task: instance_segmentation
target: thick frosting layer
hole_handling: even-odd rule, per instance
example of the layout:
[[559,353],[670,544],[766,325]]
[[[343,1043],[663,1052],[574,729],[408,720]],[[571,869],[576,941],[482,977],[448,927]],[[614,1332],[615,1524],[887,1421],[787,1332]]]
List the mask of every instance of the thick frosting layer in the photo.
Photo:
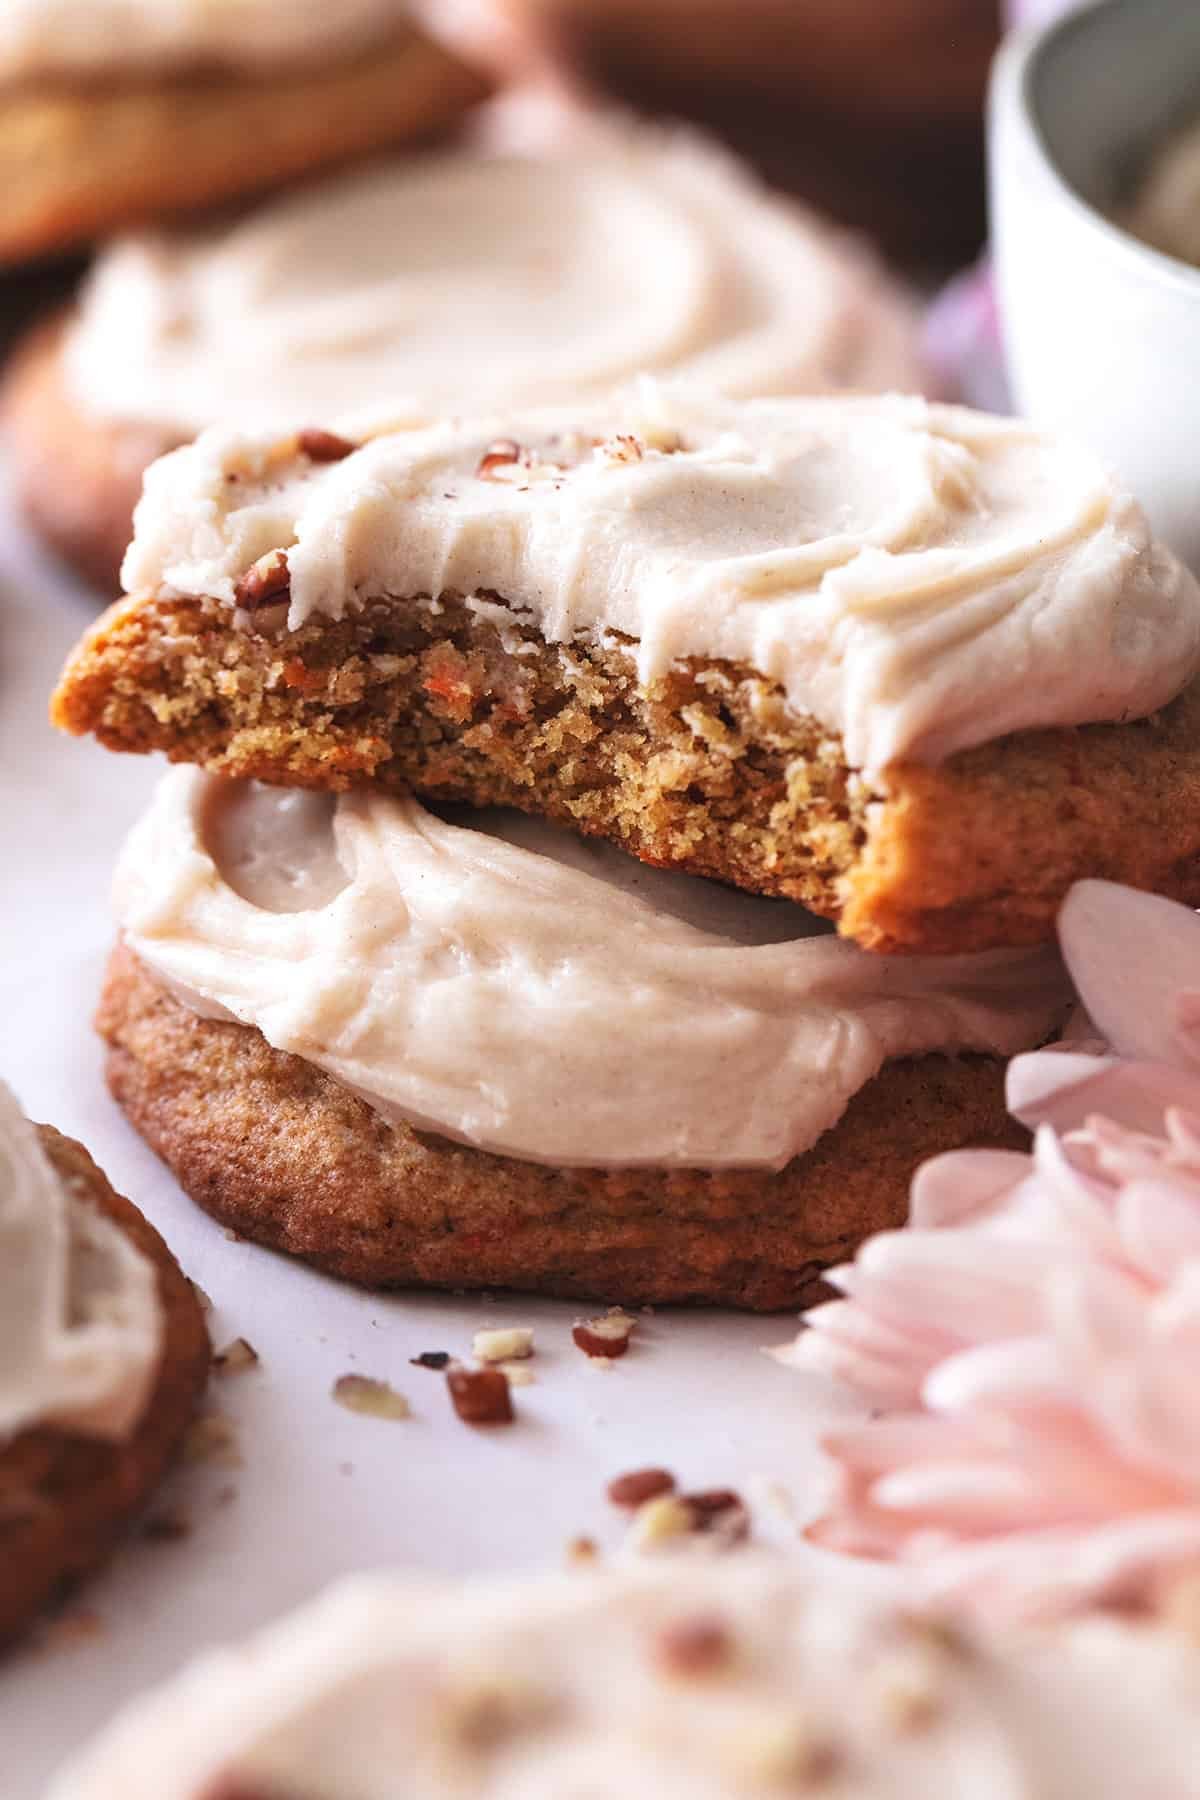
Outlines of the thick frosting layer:
[[273,0],[0,0],[0,82],[42,75],[125,75],[143,69],[192,65],[268,66],[359,50],[410,13],[406,0]]
[[841,733],[850,763],[873,770],[899,758],[931,760],[1025,727],[1140,717],[1172,698],[1200,667],[1200,587],[1167,550],[1152,540],[1143,513],[1088,455],[1015,422],[899,396],[760,400],[739,405],[690,388],[647,381],[618,401],[377,435],[339,462],[315,463],[286,440],[213,431],[150,468],[122,576],[128,589],[161,588],[234,602],[236,584],[256,558],[281,547],[288,556],[293,627],[317,615],[339,618],[370,597],[483,592],[501,598],[552,641],[625,633],[647,681],[684,656],[733,659],[781,682],[792,705]]
[[133,1429],[142,1411],[159,1355],[162,1323],[155,1274],[149,1262],[118,1227],[69,1190],[49,1163],[36,1133],[7,1088],[0,1084],[0,1449],[14,1435],[32,1426],[53,1426],[95,1437],[121,1439]]
[[535,405],[606,390],[643,371],[682,372],[737,395],[859,387],[921,387],[914,313],[868,256],[799,209],[773,197],[727,154],[685,133],[598,127],[573,145],[541,158],[451,152],[382,163],[265,203],[230,227],[127,238],[103,254],[91,277],[65,351],[68,380],[81,407],[100,417],[152,423],[185,437],[218,420],[304,427],[384,400],[394,422],[426,422],[447,413]]
[[743,1554],[719,1560],[670,1559],[656,1568],[458,1585],[388,1575],[355,1578],[239,1647],[207,1654],[157,1693],[137,1700],[53,1781],[48,1800],[211,1800],[216,1794],[282,1794],[298,1800],[554,1800],[654,1795],[657,1800],[744,1800],[757,1795],[855,1796],[855,1800],[928,1800],[933,1794],[987,1800],[1194,1800],[1200,1793],[1200,1651],[1184,1636],[1100,1621],[1044,1637],[969,1636],[832,1579],[821,1583],[791,1563]]
[[933,1161],[917,1175],[909,1228],[875,1237],[832,1279],[847,1298],[816,1310],[787,1359],[845,1380],[872,1405],[897,1409],[892,1417],[838,1432],[828,1442],[837,1468],[836,1492],[814,1535],[830,1546],[916,1562],[929,1586],[989,1612],[1047,1615],[1098,1604],[1153,1606],[1181,1572],[1200,1569],[1200,1204],[1200,917],[1168,901],[1097,881],[1074,887],[1059,920],[1064,955],[1103,1042],[1076,1034],[1059,1046],[1015,1059],[1009,1074],[1010,1106],[1038,1134],[1032,1157],[971,1150]]
[[169,774],[125,847],[115,883],[118,918],[136,954],[197,1010],[256,1026],[271,1044],[313,1061],[385,1113],[490,1150],[550,1163],[779,1167],[811,1145],[890,1056],[969,1048],[1005,1053],[1040,1041],[1062,1010],[1064,991],[1054,954],[1005,952],[953,959],[871,957],[831,935],[809,936],[814,923],[789,903],[748,898],[695,879],[647,869],[613,850],[527,820],[486,820],[487,831],[444,823],[411,800],[365,793],[329,799],[227,783],[185,768]]
[[1200,121],[1171,136],[1152,160],[1132,204],[1121,220],[1125,227],[1152,247],[1186,262],[1200,266]]

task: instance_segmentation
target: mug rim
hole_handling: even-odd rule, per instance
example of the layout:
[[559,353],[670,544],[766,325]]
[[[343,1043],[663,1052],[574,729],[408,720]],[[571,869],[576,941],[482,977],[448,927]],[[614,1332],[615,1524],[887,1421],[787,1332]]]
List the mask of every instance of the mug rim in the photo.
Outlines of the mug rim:
[[1194,297],[1200,293],[1200,268],[1151,245],[1109,217],[1083,195],[1063,173],[1047,141],[1033,89],[1043,59],[1064,41],[1092,27],[1098,15],[1137,9],[1140,0],[1091,0],[1091,3],[1042,25],[1020,30],[999,47],[991,79],[992,106],[1011,106],[1018,115],[1042,172],[1056,190],[1056,196],[1097,239],[1145,275]]

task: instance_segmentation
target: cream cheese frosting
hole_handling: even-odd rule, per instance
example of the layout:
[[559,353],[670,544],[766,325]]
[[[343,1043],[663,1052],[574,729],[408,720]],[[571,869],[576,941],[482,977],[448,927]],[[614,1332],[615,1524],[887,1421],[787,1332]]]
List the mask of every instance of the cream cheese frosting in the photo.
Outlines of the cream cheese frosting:
[[1170,136],[1152,160],[1133,201],[1121,220],[1126,228],[1152,247],[1191,264],[1200,265],[1200,120]]
[[343,616],[376,597],[488,593],[556,642],[622,633],[646,682],[683,657],[731,659],[781,683],[792,706],[841,734],[849,763],[873,771],[899,758],[931,762],[1022,728],[1141,717],[1171,699],[1200,668],[1200,587],[1151,534],[1142,511],[1090,455],[1020,423],[898,395],[762,399],[738,404],[685,384],[644,381],[616,400],[375,434],[339,463],[316,463],[272,435],[213,431],[149,469],[122,575],[126,586],[209,596],[234,604],[237,583],[259,556],[283,548],[290,572],[290,625]]
[[0,1445],[32,1426],[52,1426],[99,1438],[122,1439],[134,1428],[145,1404],[160,1350],[162,1323],[155,1273],[149,1262],[117,1226],[69,1190],[51,1165],[34,1130],[9,1090],[0,1083]]
[[1047,1635],[962,1633],[938,1619],[785,1561],[743,1553],[722,1559],[680,1559],[606,1572],[455,1584],[399,1575],[358,1576],[241,1645],[208,1653],[155,1693],[138,1698],[51,1782],[49,1800],[215,1800],[216,1795],[283,1795],[295,1800],[554,1800],[652,1795],[661,1800],[747,1800],[757,1795],[853,1795],[856,1800],[927,1800],[932,1795],[1011,1800],[1189,1800],[1200,1795],[1200,1650],[1180,1633],[1100,1620]]
[[0,0],[0,82],[42,75],[62,76],[123,75],[146,69],[216,63],[235,66],[265,66],[360,50],[410,13],[405,0],[273,0]]
[[386,162],[268,201],[230,226],[125,238],[100,256],[64,350],[68,385],[79,406],[97,418],[154,424],[184,438],[221,419],[304,427],[384,399],[397,422],[428,421],[447,412],[535,405],[606,390],[645,370],[684,373],[738,395],[847,387],[921,387],[914,311],[866,254],[793,204],[774,198],[726,153],[683,131],[597,125],[570,145],[542,158],[449,152]]
[[1061,1013],[1065,992],[1055,957],[1039,950],[942,959],[873,957],[830,935],[809,936],[814,922],[792,905],[734,894],[708,882],[648,869],[606,846],[581,843],[555,826],[485,814],[483,831],[441,821],[410,799],[360,793],[334,799],[223,781],[186,768],[168,774],[121,856],[115,884],[117,916],[133,950],[175,993],[203,1014],[256,1026],[271,1044],[315,1063],[386,1115],[489,1150],[550,1164],[780,1167],[813,1144],[889,1057],[965,1049],[1010,1053],[1040,1041]]

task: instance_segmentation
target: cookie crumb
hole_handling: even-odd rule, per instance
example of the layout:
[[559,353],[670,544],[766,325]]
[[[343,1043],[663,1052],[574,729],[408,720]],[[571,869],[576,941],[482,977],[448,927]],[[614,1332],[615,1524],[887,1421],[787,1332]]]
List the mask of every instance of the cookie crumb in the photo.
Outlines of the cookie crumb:
[[513,1423],[514,1415],[508,1378],[500,1369],[484,1368],[474,1370],[460,1367],[447,1370],[446,1383],[456,1415],[466,1423],[476,1426]]
[[228,1468],[241,1467],[243,1460],[237,1444],[236,1433],[233,1423],[226,1415],[216,1412],[202,1414],[194,1420],[185,1436],[181,1454],[185,1463],[205,1462]]
[[578,1567],[592,1565],[598,1562],[600,1554],[598,1545],[593,1538],[583,1535],[570,1539],[566,1548],[566,1560],[569,1567]]
[[346,1410],[387,1420],[402,1420],[411,1417],[411,1410],[405,1397],[386,1381],[355,1373],[347,1373],[338,1377],[331,1390],[332,1398]]

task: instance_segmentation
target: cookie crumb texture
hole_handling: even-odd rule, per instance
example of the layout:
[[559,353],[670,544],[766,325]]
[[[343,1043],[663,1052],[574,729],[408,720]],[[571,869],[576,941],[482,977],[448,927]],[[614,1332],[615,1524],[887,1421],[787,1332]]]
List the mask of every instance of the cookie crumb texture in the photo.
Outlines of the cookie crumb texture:
[[61,1179],[80,1197],[111,1218],[155,1266],[164,1319],[164,1343],[156,1383],[136,1432],[124,1443],[111,1443],[50,1427],[28,1429],[0,1447],[0,1647],[13,1638],[102,1561],[153,1493],[181,1445],[208,1375],[209,1347],[203,1315],[192,1289],[159,1236],[130,1202],[117,1195],[81,1145],[46,1126],[40,1128],[43,1145]]
[[339,791],[365,784],[413,790],[430,802],[511,805],[611,840],[645,861],[803,902],[869,950],[952,953],[1049,941],[1058,904],[1074,879],[1097,875],[1200,904],[1200,682],[1149,720],[1023,733],[958,754],[940,766],[893,765],[871,784],[846,764],[839,736],[787,707],[780,687],[742,664],[689,661],[642,689],[628,643],[550,645],[496,600],[378,601],[343,622],[316,620],[288,632],[283,604],[257,613],[243,629],[231,609],[215,601],[139,596],[112,607],[74,652],[52,704],[56,724],[117,750],[164,753],[226,775]]
[[254,1028],[200,1018],[172,997],[122,945],[112,957],[96,1023],[108,1046],[108,1085],[135,1127],[166,1162],[195,1201],[243,1235],[364,1285],[503,1288],[621,1302],[711,1302],[758,1310],[794,1309],[819,1297],[823,1267],[844,1259],[867,1233],[903,1222],[911,1173],[921,1159],[970,1142],[1022,1147],[1028,1137],[1004,1112],[1002,1064],[986,1057],[928,1057],[892,1063],[857,1096],[838,1125],[780,1172],[556,1168],[499,1156],[388,1122],[318,1068],[269,1046]]

